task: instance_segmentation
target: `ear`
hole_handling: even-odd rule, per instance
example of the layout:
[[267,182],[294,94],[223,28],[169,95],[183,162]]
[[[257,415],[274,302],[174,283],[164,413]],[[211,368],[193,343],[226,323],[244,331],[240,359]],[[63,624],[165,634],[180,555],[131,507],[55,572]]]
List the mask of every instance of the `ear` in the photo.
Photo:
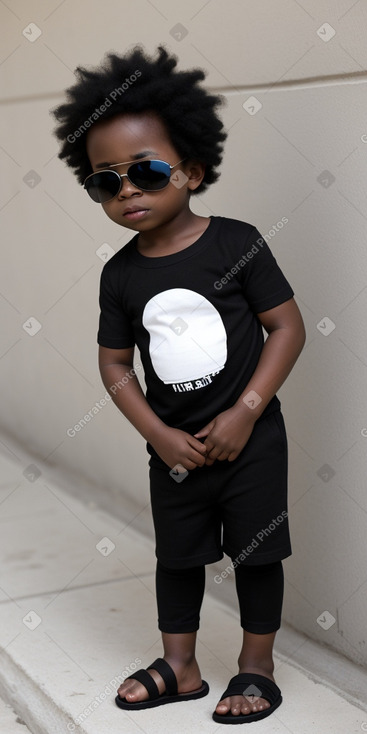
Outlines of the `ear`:
[[198,161],[196,161],[189,159],[183,167],[184,172],[188,178],[187,184],[187,188],[193,191],[198,188],[204,178],[206,165]]

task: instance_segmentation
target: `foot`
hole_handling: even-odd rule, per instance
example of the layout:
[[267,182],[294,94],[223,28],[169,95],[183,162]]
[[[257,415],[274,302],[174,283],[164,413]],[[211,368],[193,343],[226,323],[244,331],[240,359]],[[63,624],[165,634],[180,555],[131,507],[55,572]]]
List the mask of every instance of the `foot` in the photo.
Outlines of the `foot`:
[[[238,695],[228,697],[219,702],[216,708],[216,713],[220,715],[226,715],[230,710],[233,715],[244,715],[261,711],[270,707],[270,703],[266,699],[249,696],[248,697]],[[275,682],[273,675],[268,669],[257,667],[244,666],[239,668],[239,673],[256,673],[264,676]]]
[[[177,680],[178,693],[185,693],[197,690],[202,686],[202,680],[199,668],[196,659],[194,659],[188,663],[175,660],[165,656],[164,659],[172,668],[176,676]],[[121,698],[125,698],[129,703],[133,703],[148,700],[149,696],[146,687],[131,677],[118,687],[118,694]],[[161,695],[165,690],[165,684],[161,676],[156,670],[148,668],[147,670],[154,680]]]

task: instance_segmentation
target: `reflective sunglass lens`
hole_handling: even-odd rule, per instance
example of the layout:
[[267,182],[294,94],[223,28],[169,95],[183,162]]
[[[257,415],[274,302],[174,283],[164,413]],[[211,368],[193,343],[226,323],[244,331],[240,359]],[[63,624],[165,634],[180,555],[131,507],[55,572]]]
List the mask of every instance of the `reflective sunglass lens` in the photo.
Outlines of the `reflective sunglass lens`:
[[128,169],[128,175],[133,184],[145,190],[158,190],[165,187],[168,183],[170,178],[170,166],[166,162],[157,160],[158,161],[146,161],[134,164]]
[[85,187],[90,197],[97,203],[103,203],[113,198],[118,192],[120,188],[120,178],[116,172],[110,171],[104,171],[104,172],[93,174],[86,182]]

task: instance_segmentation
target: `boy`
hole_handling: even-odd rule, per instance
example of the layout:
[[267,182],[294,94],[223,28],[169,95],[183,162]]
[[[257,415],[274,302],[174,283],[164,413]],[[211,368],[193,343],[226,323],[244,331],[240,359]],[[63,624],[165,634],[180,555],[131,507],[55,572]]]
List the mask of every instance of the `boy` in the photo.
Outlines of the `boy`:
[[[135,232],[135,236],[105,264],[101,276],[100,299],[101,313],[98,333],[100,374],[116,405],[147,441],[152,511],[156,537],[158,626],[162,634],[164,656],[124,681],[115,699],[119,708],[133,710],[207,696],[209,685],[202,680],[194,652],[205,583],[205,565],[221,560],[225,551],[233,561],[244,642],[238,658],[239,673],[232,678],[213,714],[214,721],[230,724],[258,720],[272,713],[283,700],[274,679],[272,652],[275,635],[280,626],[284,582],[282,559],[291,555],[287,507],[287,438],[277,393],[296,361],[305,343],[305,328],[291,287],[255,226],[220,216],[202,217],[190,211],[190,196],[204,191],[217,180],[225,132],[214,110],[223,101],[197,85],[206,76],[201,69],[177,73],[176,60],[160,45],[156,62],[138,46],[123,57],[110,53],[106,65],[91,72],[78,67],[79,81],[68,90],[69,101],[53,111],[60,124],[55,133],[63,144],[60,155],[74,171],[93,201],[101,204],[109,219]],[[145,396],[133,370],[134,345],[139,346],[147,388]],[[262,327],[269,333],[265,344]]]

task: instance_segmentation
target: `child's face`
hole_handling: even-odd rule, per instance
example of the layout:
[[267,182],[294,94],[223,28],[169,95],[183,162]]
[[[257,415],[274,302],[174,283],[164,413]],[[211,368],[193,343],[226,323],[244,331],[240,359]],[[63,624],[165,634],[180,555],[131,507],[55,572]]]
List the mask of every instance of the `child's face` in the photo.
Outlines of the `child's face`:
[[[145,112],[141,114],[122,114],[96,124],[88,131],[86,144],[87,152],[93,171],[102,170],[98,164],[103,164],[104,169],[113,164],[140,159],[144,160],[155,159],[162,160],[174,166],[181,158],[169,140],[164,125],[156,115]],[[179,185],[170,181],[166,187],[158,191],[145,191],[132,184],[125,176],[122,180],[122,189],[112,200],[102,204],[104,210],[109,218],[118,224],[138,232],[145,232],[161,226],[169,222],[182,212],[189,209],[190,192],[199,186],[205,173],[205,166],[187,159],[171,171]],[[142,213],[129,218],[125,211],[132,207],[141,209]],[[115,166],[111,169],[121,174],[126,173],[130,163],[119,166]],[[182,172],[176,177],[176,172]]]

